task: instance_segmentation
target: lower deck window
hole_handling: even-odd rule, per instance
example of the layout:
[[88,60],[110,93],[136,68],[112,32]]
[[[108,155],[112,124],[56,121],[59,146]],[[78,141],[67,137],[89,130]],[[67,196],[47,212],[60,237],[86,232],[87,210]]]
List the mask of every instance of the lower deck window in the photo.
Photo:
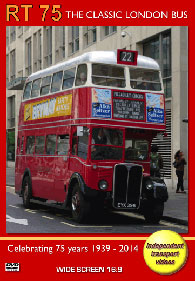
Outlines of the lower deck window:
[[47,135],[46,140],[46,154],[49,155],[53,155],[55,154],[56,146],[56,135]]
[[69,147],[69,135],[60,135],[58,136],[57,145],[57,154],[60,155],[68,155]]
[[42,155],[40,154],[44,154],[45,140],[45,136],[38,136],[36,137],[35,150],[35,154]]
[[35,137],[36,136],[28,136],[26,140],[26,154],[33,154],[34,152]]
[[148,141],[144,140],[128,139],[126,139],[125,142],[125,160],[146,160],[148,156]]

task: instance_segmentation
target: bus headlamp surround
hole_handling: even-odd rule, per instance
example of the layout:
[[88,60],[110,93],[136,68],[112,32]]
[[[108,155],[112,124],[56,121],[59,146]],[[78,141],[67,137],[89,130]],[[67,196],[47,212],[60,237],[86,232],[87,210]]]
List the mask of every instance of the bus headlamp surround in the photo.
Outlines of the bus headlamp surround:
[[154,185],[152,181],[147,181],[146,184],[146,189],[148,190],[152,190],[154,187]]
[[108,187],[108,182],[105,180],[100,180],[98,184],[99,189],[102,190],[106,190]]

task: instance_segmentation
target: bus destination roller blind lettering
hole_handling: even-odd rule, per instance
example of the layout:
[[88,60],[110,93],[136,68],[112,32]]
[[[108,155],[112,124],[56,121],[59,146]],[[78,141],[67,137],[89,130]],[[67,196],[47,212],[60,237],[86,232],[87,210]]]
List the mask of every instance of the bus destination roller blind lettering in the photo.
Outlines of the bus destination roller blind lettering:
[[129,119],[141,120],[145,120],[145,114],[144,105],[144,101],[135,100],[123,99],[113,99],[113,116],[114,118]]

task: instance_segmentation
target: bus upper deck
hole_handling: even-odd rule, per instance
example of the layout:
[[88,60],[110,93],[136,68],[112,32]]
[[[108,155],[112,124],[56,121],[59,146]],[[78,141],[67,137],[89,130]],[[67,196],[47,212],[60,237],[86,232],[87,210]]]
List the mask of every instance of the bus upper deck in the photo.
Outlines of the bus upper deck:
[[96,121],[101,119],[102,124],[108,124],[113,122],[117,125],[159,130],[165,130],[165,122],[164,101],[163,86],[159,67],[156,61],[150,58],[138,55],[136,63],[129,65],[124,62],[124,64],[119,63],[117,52],[113,51],[97,51],[86,53],[78,57],[37,72],[31,75],[26,82],[23,98],[23,102],[20,113],[19,126],[29,125],[35,123],[39,123],[41,119],[61,120],[66,119],[76,120],[82,123],[82,119],[88,119],[89,123],[96,123]]

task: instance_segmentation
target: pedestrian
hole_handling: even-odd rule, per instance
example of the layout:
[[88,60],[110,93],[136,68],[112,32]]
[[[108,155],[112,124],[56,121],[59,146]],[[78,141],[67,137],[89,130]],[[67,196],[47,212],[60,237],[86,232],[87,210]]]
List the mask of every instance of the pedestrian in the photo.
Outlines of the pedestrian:
[[163,167],[163,161],[162,157],[158,152],[158,146],[156,145],[152,145],[151,149],[150,158],[150,175],[153,177],[159,177],[160,179],[160,169],[164,168]]
[[180,150],[178,150],[175,155],[174,157],[175,161],[173,163],[174,168],[176,168],[176,174],[178,178],[177,188],[176,193],[180,193],[180,189],[181,189],[181,193],[187,193],[184,190],[183,180],[184,172],[184,166],[187,164],[185,159],[184,156],[183,152]]

